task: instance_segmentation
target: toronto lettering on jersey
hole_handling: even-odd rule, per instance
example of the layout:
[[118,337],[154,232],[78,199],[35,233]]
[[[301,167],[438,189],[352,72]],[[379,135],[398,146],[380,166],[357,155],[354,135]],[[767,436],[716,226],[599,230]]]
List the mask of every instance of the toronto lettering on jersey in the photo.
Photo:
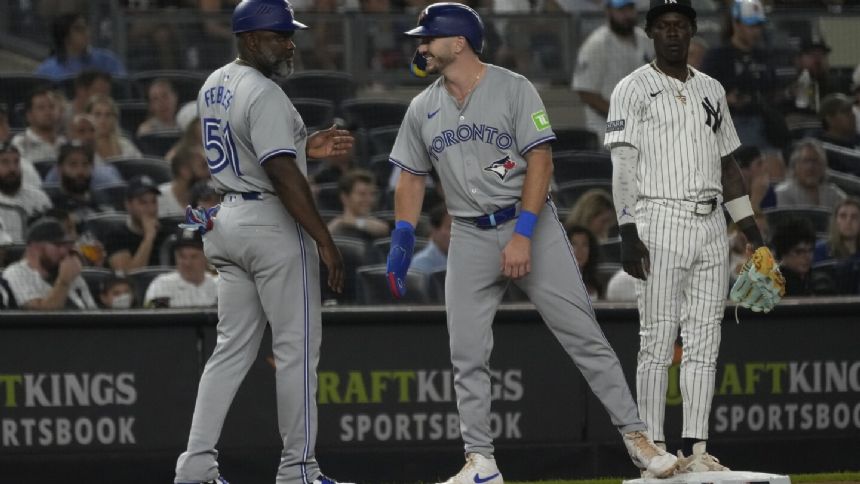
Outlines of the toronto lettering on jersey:
[[[108,445],[134,445],[137,441],[134,431],[135,416],[131,415],[116,415],[116,407],[129,408],[135,405],[138,399],[134,373],[64,373],[34,373],[0,374],[0,408],[3,416],[0,420],[0,448],[21,448]],[[48,416],[40,409],[60,409],[59,413],[53,410]],[[40,412],[41,416],[27,414],[32,411]],[[99,408],[106,409],[104,415],[99,415]]]
[[[453,371],[449,369],[419,369],[415,370],[378,370],[338,372],[320,370],[318,400],[321,409],[338,410],[338,438],[339,442],[437,440],[460,440],[458,412],[434,411],[434,404],[447,404],[446,408],[456,400],[453,384]],[[491,370],[491,399],[497,402],[518,402],[523,399],[525,391],[521,369]],[[495,411],[490,413],[490,431],[494,438],[523,439],[521,424],[522,411]],[[339,412],[343,406],[357,406],[361,412]],[[380,411],[370,410],[377,405]]]
[[429,156],[434,160],[438,160],[438,155],[442,153],[447,147],[464,142],[475,141],[481,141],[490,145],[494,145],[500,150],[507,150],[513,145],[513,138],[509,133],[500,131],[499,128],[482,124],[478,125],[472,124],[462,124],[453,130],[444,130],[438,135],[434,137],[428,149]]

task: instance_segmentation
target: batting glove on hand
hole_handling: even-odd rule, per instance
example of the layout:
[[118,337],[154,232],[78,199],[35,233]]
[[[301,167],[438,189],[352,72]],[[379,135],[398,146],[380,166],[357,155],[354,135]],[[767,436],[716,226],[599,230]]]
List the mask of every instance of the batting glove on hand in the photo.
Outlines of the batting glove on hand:
[[220,204],[210,208],[192,208],[190,205],[186,207],[185,218],[186,216],[186,223],[179,224],[179,228],[196,230],[200,232],[201,236],[212,229],[214,226],[214,219],[220,209]]
[[621,242],[621,260],[623,269],[629,274],[634,277],[645,281],[650,271],[650,254],[647,248],[639,237],[635,223],[627,223],[620,226]]
[[413,254],[415,242],[415,237],[414,228],[409,222],[403,221],[398,221],[391,235],[391,242],[390,251],[387,260],[387,279],[391,293],[396,298],[402,298],[406,293],[406,277]]

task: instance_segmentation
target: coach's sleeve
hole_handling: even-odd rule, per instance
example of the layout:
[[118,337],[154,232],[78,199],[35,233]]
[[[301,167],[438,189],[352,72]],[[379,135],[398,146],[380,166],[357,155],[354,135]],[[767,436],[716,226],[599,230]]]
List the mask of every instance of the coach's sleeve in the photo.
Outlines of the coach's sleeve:
[[724,89],[720,99],[720,109],[723,114],[723,119],[718,134],[720,153],[721,158],[727,156],[735,151],[741,145],[728,107]]
[[520,155],[523,156],[536,146],[543,143],[556,140],[556,136],[552,130],[549,118],[539,94],[533,84],[523,77],[521,82],[515,84],[514,92],[510,93],[509,99],[512,104],[511,120],[514,125],[514,139]]
[[611,149],[613,145],[622,144],[628,144],[638,149],[640,144],[640,116],[642,107],[641,94],[635,83],[628,77],[619,82],[614,89],[611,96],[604,143],[605,149]]
[[275,156],[288,155],[295,158],[297,154],[295,135],[291,118],[294,114],[294,110],[283,91],[274,85],[261,90],[249,110],[249,122],[250,136],[254,151],[260,164]]
[[425,147],[422,140],[419,118],[417,97],[412,100],[400,127],[388,160],[393,164],[410,173],[418,175],[426,175],[433,169],[430,158],[435,146],[440,151],[446,147],[441,135],[435,137],[429,148]]

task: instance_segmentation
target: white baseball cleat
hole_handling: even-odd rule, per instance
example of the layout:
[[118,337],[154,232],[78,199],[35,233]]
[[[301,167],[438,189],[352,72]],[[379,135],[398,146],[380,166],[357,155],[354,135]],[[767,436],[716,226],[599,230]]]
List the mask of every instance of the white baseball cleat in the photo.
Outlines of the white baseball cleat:
[[648,474],[646,475],[660,478],[664,478],[673,475],[676,469],[678,460],[675,456],[658,447],[650,438],[646,432],[642,431],[635,431],[624,434],[623,441],[634,464]]
[[488,458],[476,453],[471,453],[466,455],[466,463],[461,471],[442,484],[503,484],[504,482],[501,474],[497,466],[494,458]]
[[706,452],[706,442],[698,442],[693,445],[693,451],[692,455],[688,457],[684,457],[682,452],[678,450],[678,473],[702,472],[715,471],[729,471],[729,468],[720,464],[718,459]]

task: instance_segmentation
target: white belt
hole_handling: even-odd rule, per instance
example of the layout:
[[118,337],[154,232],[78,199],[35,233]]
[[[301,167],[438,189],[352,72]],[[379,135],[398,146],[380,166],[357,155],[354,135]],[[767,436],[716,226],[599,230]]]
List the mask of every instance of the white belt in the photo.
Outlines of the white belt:
[[718,206],[718,201],[716,197],[709,200],[698,201],[671,199],[645,198],[645,200],[665,206],[672,206],[677,207],[685,211],[700,215],[708,215],[715,211]]

